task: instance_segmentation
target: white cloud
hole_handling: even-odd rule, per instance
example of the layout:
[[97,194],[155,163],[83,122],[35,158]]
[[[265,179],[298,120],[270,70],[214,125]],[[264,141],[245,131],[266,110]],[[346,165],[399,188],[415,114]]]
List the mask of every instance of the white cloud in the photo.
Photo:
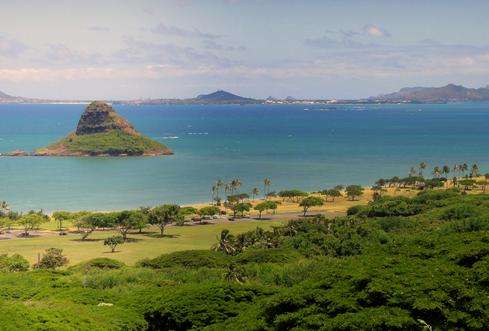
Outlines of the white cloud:
[[104,26],[92,25],[94,26],[89,26],[88,29],[89,31],[98,32],[109,32],[112,30],[108,27]]
[[386,30],[376,25],[368,24],[363,27],[363,32],[367,35],[373,37],[389,37],[391,36],[389,32]]
[[7,57],[16,57],[20,55],[26,51],[29,47],[23,43],[17,40],[8,37],[3,35],[0,35],[0,56]]
[[201,30],[195,28],[191,29],[186,29],[175,26],[164,24],[166,23],[161,23],[151,29],[151,32],[157,34],[173,36],[181,37],[186,38],[209,39],[217,39],[222,37],[221,35],[205,32],[199,31]]

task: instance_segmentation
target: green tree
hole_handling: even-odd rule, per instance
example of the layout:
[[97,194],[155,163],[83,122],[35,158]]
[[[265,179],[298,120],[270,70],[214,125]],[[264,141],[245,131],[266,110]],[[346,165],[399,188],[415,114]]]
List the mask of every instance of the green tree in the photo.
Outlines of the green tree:
[[273,210],[277,209],[278,204],[274,201],[263,201],[255,206],[254,209],[258,211],[259,213],[259,219],[263,218],[262,217],[262,213],[267,211],[268,210],[272,209]]
[[279,192],[278,195],[280,197],[284,199],[289,199],[292,201],[298,202],[299,199],[303,197],[307,197],[308,195],[308,193],[297,189],[293,189],[291,190],[284,190]]
[[233,213],[233,219],[235,219],[239,214],[242,218],[244,215],[244,213],[250,211],[251,207],[251,203],[247,202],[241,202],[238,200],[234,199],[228,200],[227,206]]
[[349,200],[353,201],[358,199],[361,195],[363,195],[364,188],[362,186],[358,185],[350,185],[345,188],[346,194]]
[[22,226],[24,231],[23,235],[27,237],[28,235],[29,237],[29,231],[31,231],[40,227],[40,225],[48,221],[48,217],[40,212],[38,212],[30,211],[30,212],[24,215],[18,220],[18,224]]
[[104,244],[105,246],[109,246],[111,248],[111,252],[114,253],[116,249],[117,246],[123,244],[125,240],[122,236],[118,235],[119,236],[113,236],[109,237],[104,240]]
[[302,201],[298,204],[303,208],[303,216],[306,216],[307,211],[312,207],[317,206],[321,206],[324,204],[324,200],[322,198],[314,196],[309,196],[305,198],[301,200]]
[[142,222],[147,222],[148,217],[139,211],[131,210],[133,211],[124,211],[120,212],[116,218],[115,223],[125,242],[127,239],[127,235],[130,230],[139,228]]
[[95,213],[91,213],[81,217],[76,223],[78,229],[82,231],[82,235],[81,239],[86,240],[90,234],[99,228],[110,228],[115,226],[118,215],[114,213],[104,213],[99,212]]
[[[336,197],[341,197],[342,195],[340,191],[341,190],[336,189],[332,188],[334,189],[329,189],[322,191],[322,194],[326,195],[326,197],[330,197],[332,202],[334,202]],[[327,202],[327,199],[326,200]]]
[[175,222],[182,217],[180,213],[180,206],[173,204],[167,204],[155,207],[150,211],[149,216],[149,223],[158,227],[159,228],[161,237],[163,237],[165,228],[168,224]]
[[72,219],[72,213],[65,211],[57,211],[52,214],[52,218],[57,222],[58,227],[58,231],[63,231],[63,222],[68,220]]
[[220,208],[216,206],[206,206],[199,209],[198,214],[202,216],[211,216],[218,215],[220,212]]

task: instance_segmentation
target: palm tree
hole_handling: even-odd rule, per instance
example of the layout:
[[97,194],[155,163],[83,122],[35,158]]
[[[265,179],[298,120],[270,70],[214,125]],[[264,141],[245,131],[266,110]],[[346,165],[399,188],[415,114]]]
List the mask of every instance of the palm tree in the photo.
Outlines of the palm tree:
[[231,187],[233,194],[241,187],[242,183],[238,178],[232,180],[230,186],[231,184]]
[[264,191],[265,199],[268,199],[268,195],[270,192],[271,181],[270,178],[265,178],[263,182],[264,184]]
[[433,170],[433,173],[434,177],[439,178],[441,176],[441,172],[440,167],[436,166],[435,166]]
[[222,233],[216,238],[218,239],[218,243],[213,246],[213,250],[217,251],[221,251],[227,254],[231,255],[235,253],[236,252],[236,248],[234,246],[235,239],[233,235],[231,234],[229,230],[225,229],[220,232]]
[[461,166],[461,170],[465,175],[466,171],[467,173],[468,167],[467,163],[463,163]]
[[409,173],[409,177],[415,177],[417,174],[415,167],[411,167]]
[[442,170],[442,174],[448,175],[450,172],[450,167],[448,165],[444,165],[446,166],[443,166]]
[[230,195],[229,194],[231,191],[231,187],[230,183],[226,183],[224,187],[224,191],[226,195]]
[[220,200],[220,195],[219,197],[220,192],[224,185],[224,182],[220,179],[216,182],[215,186],[216,184],[217,190],[217,199]]
[[252,197],[252,201],[253,200],[255,199],[255,195],[256,197],[260,192],[260,190],[256,187],[254,188],[253,188],[251,193]]
[[478,177],[479,175],[479,169],[477,165],[478,164],[473,164],[471,170],[470,177]]
[[453,172],[457,174],[460,172],[460,165],[456,164],[453,166]]
[[212,199],[212,201],[216,201],[217,203],[218,197],[218,189],[216,185],[213,185],[211,189]]
[[10,211],[10,207],[6,201],[1,201],[0,204],[0,216],[4,215],[4,216],[8,214]]
[[426,169],[427,165],[425,162],[422,162],[418,165],[419,169],[419,176],[422,177],[423,177],[423,170]]

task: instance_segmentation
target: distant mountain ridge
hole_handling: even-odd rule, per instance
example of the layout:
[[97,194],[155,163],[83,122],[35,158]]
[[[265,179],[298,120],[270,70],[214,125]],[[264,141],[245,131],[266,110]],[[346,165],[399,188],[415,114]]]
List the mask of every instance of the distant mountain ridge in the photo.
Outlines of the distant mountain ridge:
[[[450,84],[440,87],[405,87],[396,92],[362,99],[297,99],[290,96],[284,99],[269,97],[266,100],[243,97],[224,90],[220,90],[207,94],[201,94],[193,98],[180,99],[174,98],[146,98],[127,100],[113,100],[108,102],[114,104],[141,105],[160,105],[165,104],[172,105],[201,104],[199,105],[212,104],[325,104],[346,104],[353,103],[358,104],[381,103],[440,103],[474,101],[489,101],[489,86],[477,88],[468,88],[461,85]],[[59,103],[88,103],[87,101],[81,100],[61,100],[29,98],[12,96],[0,91],[0,103],[50,103],[54,104]]]
[[142,99],[123,101],[117,101],[113,103],[130,104],[138,104],[136,105],[145,104],[149,105],[154,104],[257,104],[265,102],[262,100],[244,97],[222,90],[218,90],[208,94],[201,94],[194,98],[180,99]]
[[226,91],[222,90],[218,90],[218,91],[208,94],[202,94],[197,96],[196,99],[203,100],[220,100],[218,101],[227,100],[248,100],[248,98],[242,97]]
[[387,102],[409,102],[432,103],[460,102],[469,101],[489,101],[489,86],[478,88],[468,88],[461,85],[449,84],[442,87],[411,87],[403,88],[396,92],[375,97],[369,98],[370,101]]
[[8,99],[15,98],[1,91],[0,92],[0,99]]

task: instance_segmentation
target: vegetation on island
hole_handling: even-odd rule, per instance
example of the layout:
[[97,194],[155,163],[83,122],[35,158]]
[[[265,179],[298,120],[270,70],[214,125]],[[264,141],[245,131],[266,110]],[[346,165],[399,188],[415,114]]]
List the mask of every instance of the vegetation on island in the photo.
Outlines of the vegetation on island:
[[52,151],[61,151],[68,154],[79,155],[142,155],[146,153],[157,153],[167,148],[164,145],[147,137],[140,135],[130,135],[122,131],[114,130],[114,131],[103,133],[98,133],[87,135],[77,135],[73,133],[57,142],[43,149],[38,149],[37,154],[48,154]]
[[96,101],[89,104],[80,119],[75,132],[47,147],[39,149],[33,154],[43,156],[119,156],[126,155],[130,156],[153,155],[165,155],[172,154],[171,150],[164,145],[145,136],[137,132],[132,125],[119,115],[115,111],[112,107],[105,103]]

